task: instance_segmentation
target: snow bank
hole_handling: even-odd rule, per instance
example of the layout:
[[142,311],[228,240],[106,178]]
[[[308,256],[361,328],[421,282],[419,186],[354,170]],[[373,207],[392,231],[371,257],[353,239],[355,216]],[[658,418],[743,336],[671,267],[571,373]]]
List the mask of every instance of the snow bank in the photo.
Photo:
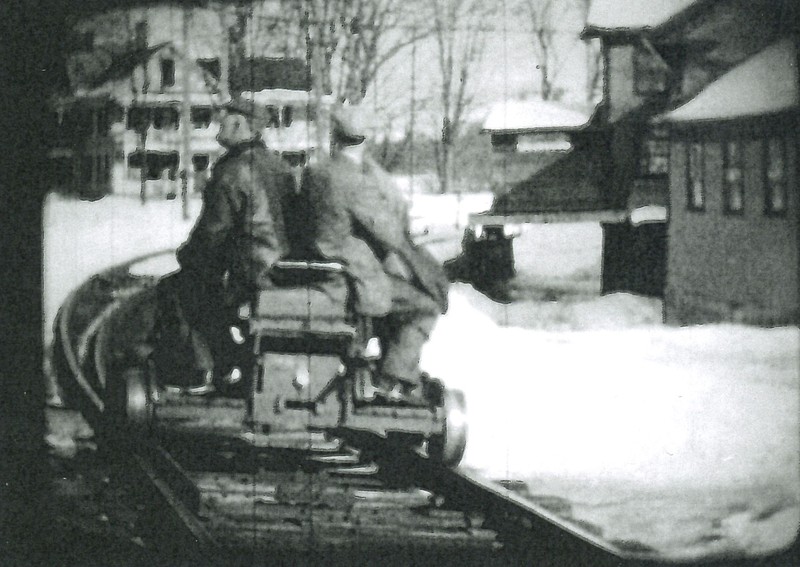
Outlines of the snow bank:
[[[506,478],[551,476],[623,479],[650,484],[691,484],[747,482],[768,477],[795,478],[800,448],[797,424],[800,332],[797,328],[764,329],[727,325],[685,328],[625,326],[626,316],[621,312],[603,329],[582,311],[575,321],[564,316],[564,324],[579,332],[558,332],[499,326],[482,308],[488,299],[478,297],[466,286],[457,286],[451,294],[451,311],[441,318],[423,354],[423,367],[466,393],[472,430],[464,465],[484,470],[492,476]],[[631,298],[621,297],[592,303],[611,311]]]
[[45,345],[52,339],[52,325],[56,312],[69,293],[90,277],[106,268],[144,254],[176,247],[185,240],[201,207],[200,200],[189,200],[189,219],[184,219],[180,200],[150,200],[143,206],[137,198],[126,196],[108,196],[94,202],[81,201],[51,192],[45,202],[43,216],[43,277],[44,331]]

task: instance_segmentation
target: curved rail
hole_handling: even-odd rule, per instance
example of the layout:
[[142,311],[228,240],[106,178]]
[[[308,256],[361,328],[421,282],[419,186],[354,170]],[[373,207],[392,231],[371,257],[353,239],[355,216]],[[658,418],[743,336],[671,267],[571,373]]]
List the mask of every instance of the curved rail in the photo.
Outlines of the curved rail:
[[[553,544],[560,550],[568,549],[569,553],[591,558],[591,565],[618,565],[620,559],[651,560],[658,559],[654,552],[633,542],[610,542],[587,526],[563,517],[472,471],[442,467],[422,455],[408,451],[398,452],[380,446],[381,440],[348,440],[359,446],[374,444],[378,452],[388,456],[381,461],[381,467],[388,475],[395,468],[400,477],[443,498],[456,508],[480,513],[486,517],[486,524],[507,542],[545,541],[549,550]],[[135,312],[142,292],[151,287],[155,279],[130,274],[132,265],[172,252],[162,251],[137,258],[103,271],[72,292],[59,311],[57,325],[59,346],[72,378],[90,404],[90,411],[102,414],[104,403],[100,393],[92,384],[93,377],[100,389],[105,388],[109,345],[116,339],[114,321]],[[72,319],[79,310],[85,318],[87,307],[82,303],[91,301],[90,317],[76,329]],[[99,280],[104,284],[100,290],[93,289]]]
[[[61,377],[74,383],[82,400],[75,400],[82,410],[94,414],[101,413],[104,409],[104,402],[100,394],[92,385],[85,366],[88,358],[93,350],[92,345],[104,323],[124,299],[153,282],[151,278],[132,276],[129,271],[132,266],[154,258],[175,253],[170,248],[137,257],[98,273],[69,293],[58,312],[55,320],[54,359],[65,364],[66,368],[61,369],[57,368],[57,372],[65,372],[69,375]],[[87,297],[99,304],[89,317],[86,325],[79,329],[73,328],[76,311],[87,308]],[[95,289],[100,281],[106,286],[101,292]],[[103,371],[97,365],[93,365],[93,371]],[[74,390],[68,386],[67,390]]]

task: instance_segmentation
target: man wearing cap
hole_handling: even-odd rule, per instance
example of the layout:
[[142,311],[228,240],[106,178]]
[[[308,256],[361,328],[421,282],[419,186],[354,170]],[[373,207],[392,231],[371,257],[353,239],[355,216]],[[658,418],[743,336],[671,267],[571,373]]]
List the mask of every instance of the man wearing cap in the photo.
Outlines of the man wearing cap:
[[227,150],[215,164],[203,194],[203,207],[188,239],[176,252],[180,271],[161,280],[158,291],[161,338],[157,337],[155,354],[161,353],[159,369],[179,364],[178,348],[190,343],[195,365],[193,391],[199,393],[213,389],[214,374],[223,374],[231,369],[223,368],[230,343],[225,322],[232,307],[252,297],[255,290],[274,286],[269,273],[272,265],[289,251],[284,210],[295,192],[295,179],[289,166],[275,153],[267,150],[260,134],[267,120],[264,109],[249,100],[237,97],[223,109],[217,141]]
[[381,339],[384,353],[380,374],[375,385],[380,393],[391,400],[416,398],[423,378],[418,366],[422,347],[429,337],[438,316],[446,311],[448,282],[441,264],[411,240],[408,207],[390,177],[364,151],[369,119],[362,108],[344,106],[332,112],[332,159],[304,171],[301,193],[308,199],[309,235],[312,246],[325,258],[342,262],[354,284],[354,308],[361,314],[375,317],[375,328]]

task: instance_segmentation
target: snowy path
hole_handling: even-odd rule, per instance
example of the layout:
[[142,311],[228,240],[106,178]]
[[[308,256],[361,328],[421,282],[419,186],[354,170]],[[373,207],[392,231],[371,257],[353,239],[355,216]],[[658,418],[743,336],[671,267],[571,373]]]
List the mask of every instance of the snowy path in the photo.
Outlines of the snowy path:
[[[478,470],[491,478],[524,481],[530,494],[558,496],[571,504],[573,516],[601,527],[605,538],[638,541],[676,558],[725,552],[774,550],[790,542],[800,519],[798,464],[798,392],[800,333],[797,328],[764,329],[727,325],[685,328],[655,326],[563,332],[500,327],[474,306],[484,300],[462,283],[451,292],[451,311],[441,319],[423,355],[423,367],[466,393],[470,427],[469,441],[463,465]],[[594,304],[637,302],[637,298],[599,297]]]

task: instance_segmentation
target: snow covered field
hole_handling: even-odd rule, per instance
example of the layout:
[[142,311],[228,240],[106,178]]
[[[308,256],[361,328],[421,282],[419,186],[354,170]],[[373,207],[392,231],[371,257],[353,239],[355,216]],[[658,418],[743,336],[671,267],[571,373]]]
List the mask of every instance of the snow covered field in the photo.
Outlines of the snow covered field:
[[[654,549],[664,558],[692,558],[723,554],[761,554],[790,544],[800,519],[800,359],[800,331],[795,326],[768,330],[731,324],[676,328],[661,325],[661,301],[625,294],[599,297],[601,233],[596,223],[527,226],[514,245],[519,275],[513,283],[516,300],[507,305],[496,304],[464,283],[452,286],[450,311],[441,319],[423,354],[423,367],[466,393],[471,431],[463,466],[478,470],[492,478],[520,481],[531,499],[548,496],[563,500],[573,518],[596,526],[607,540],[627,540]],[[193,220],[182,220],[179,201],[152,202],[142,207],[136,199],[108,198],[91,204],[50,196],[45,213],[45,334],[48,339],[54,313],[69,291],[98,270],[147,252],[176,246],[187,236]],[[415,196],[413,215],[433,236],[430,248],[442,261],[457,255],[466,212],[486,209],[489,198],[476,196],[461,200],[456,214],[452,197]],[[192,218],[199,210],[199,202],[192,202]]]

